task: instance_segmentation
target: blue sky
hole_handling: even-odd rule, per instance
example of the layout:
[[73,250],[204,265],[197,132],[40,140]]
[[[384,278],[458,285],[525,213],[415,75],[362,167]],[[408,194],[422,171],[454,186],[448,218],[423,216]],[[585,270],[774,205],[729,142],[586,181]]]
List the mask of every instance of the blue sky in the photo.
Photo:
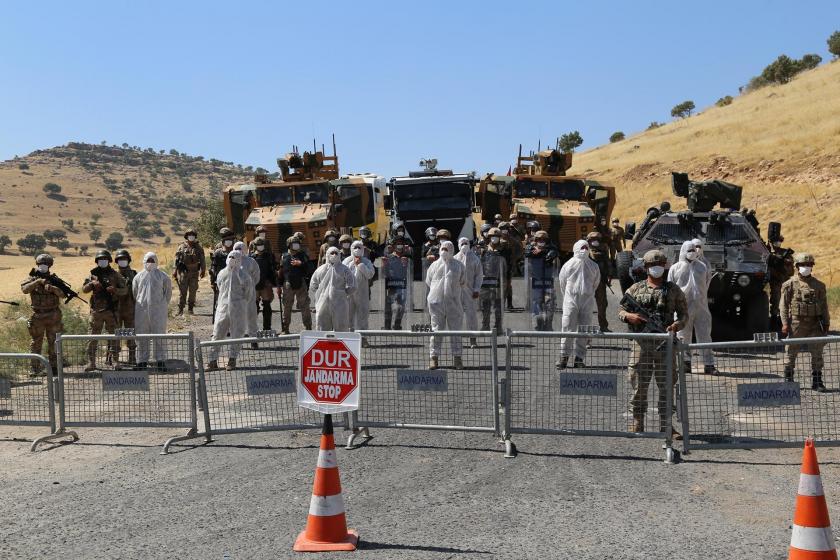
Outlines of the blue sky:
[[829,60],[825,39],[840,26],[840,1],[813,1],[804,10],[789,1],[621,2],[313,2],[114,1],[106,2],[4,2],[0,30],[0,160],[74,140],[168,148],[276,170],[275,158],[293,145],[308,146],[336,134],[342,172],[374,171],[387,176],[406,174],[423,157],[437,157],[441,167],[464,171],[507,171],[521,141],[528,149],[575,128],[585,137],[583,149],[604,143],[612,132],[643,130],[652,120],[668,121],[671,106],[690,98],[701,108],[737,89],[781,53],[797,57],[812,51]]

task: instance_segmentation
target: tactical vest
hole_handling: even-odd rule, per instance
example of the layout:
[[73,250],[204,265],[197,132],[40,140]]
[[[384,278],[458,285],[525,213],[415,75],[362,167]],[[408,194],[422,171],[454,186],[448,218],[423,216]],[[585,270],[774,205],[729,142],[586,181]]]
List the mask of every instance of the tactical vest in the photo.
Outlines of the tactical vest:
[[821,306],[819,300],[817,292],[804,282],[795,282],[792,287],[792,293],[790,307],[790,315],[796,317],[815,317],[820,315]]
[[[47,285],[36,287],[30,294],[32,308],[35,312],[40,313],[51,312],[58,309],[60,300],[58,296],[47,291]],[[33,281],[37,279],[36,277],[30,277],[27,281]]]

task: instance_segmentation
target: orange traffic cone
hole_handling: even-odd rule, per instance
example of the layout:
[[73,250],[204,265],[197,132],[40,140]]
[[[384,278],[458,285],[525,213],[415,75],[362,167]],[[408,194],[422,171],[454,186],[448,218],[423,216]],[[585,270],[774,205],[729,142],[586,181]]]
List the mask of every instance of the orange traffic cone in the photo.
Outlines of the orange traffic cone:
[[837,556],[825,498],[813,439],[808,438],[805,443],[789,553],[789,560],[837,560]]
[[300,552],[343,551],[352,551],[356,549],[358,535],[356,531],[347,529],[338,468],[336,458],[331,414],[325,414],[318,460],[306,528],[296,539],[293,550]]

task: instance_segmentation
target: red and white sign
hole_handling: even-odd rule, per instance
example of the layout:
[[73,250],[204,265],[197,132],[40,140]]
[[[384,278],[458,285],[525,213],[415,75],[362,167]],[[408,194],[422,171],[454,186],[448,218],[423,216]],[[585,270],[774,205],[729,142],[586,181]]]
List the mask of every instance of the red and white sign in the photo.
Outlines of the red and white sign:
[[361,337],[358,333],[328,333],[317,331],[303,331],[300,340],[300,366],[297,393],[299,406],[327,414],[341,413],[359,409],[359,385]]

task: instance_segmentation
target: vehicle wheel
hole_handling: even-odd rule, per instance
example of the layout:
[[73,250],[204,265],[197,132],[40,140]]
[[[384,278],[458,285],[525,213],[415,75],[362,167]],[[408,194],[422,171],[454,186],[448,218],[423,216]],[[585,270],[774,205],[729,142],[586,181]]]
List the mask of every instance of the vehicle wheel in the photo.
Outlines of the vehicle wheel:
[[617,274],[621,287],[622,293],[624,292],[634,283],[630,273],[631,271],[633,260],[633,253],[630,251],[622,251],[616,254],[616,264]]
[[768,332],[769,328],[769,301],[766,294],[762,292],[756,295],[756,297],[750,302],[745,314],[745,325],[751,339],[753,334]]

